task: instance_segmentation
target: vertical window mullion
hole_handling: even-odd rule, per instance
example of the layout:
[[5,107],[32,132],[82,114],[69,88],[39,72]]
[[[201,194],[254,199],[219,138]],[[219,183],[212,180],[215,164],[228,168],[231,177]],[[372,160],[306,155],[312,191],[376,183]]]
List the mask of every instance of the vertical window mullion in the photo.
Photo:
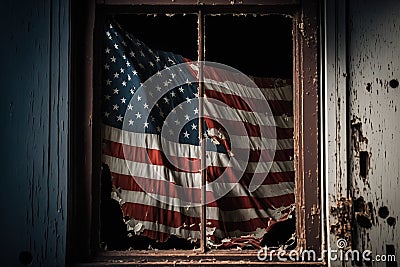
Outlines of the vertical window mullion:
[[206,160],[206,151],[205,147],[204,136],[203,99],[204,95],[203,78],[203,69],[202,67],[204,59],[204,17],[200,9],[198,12],[198,55],[199,71],[198,76],[199,82],[198,93],[199,97],[198,101],[199,107],[199,112],[198,116],[199,120],[199,135],[201,154],[201,168],[200,172],[201,176],[201,198],[200,233],[201,237],[200,244],[200,248],[202,252],[206,252],[206,246],[207,242],[206,235]]

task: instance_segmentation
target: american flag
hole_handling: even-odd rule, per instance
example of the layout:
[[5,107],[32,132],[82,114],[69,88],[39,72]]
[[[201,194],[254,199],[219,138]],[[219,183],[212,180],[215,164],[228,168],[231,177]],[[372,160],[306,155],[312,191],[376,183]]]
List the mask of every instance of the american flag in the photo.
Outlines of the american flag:
[[[116,21],[108,22],[104,29],[105,45],[103,57],[102,87],[103,143],[102,161],[110,167],[115,191],[112,196],[120,201],[123,214],[130,218],[128,226],[140,225],[140,234],[162,242],[172,235],[195,240],[200,238],[200,205],[190,205],[200,203],[201,181],[200,170],[199,97],[196,65],[180,55],[170,52],[154,50],[125,30]],[[238,79],[226,76],[206,67],[204,73],[208,80],[205,87],[203,136],[208,157],[214,158],[206,166],[207,186],[206,223],[208,233],[212,240],[219,241],[226,237],[263,234],[270,223],[286,217],[294,203],[293,122],[292,85],[290,80],[250,77],[258,87],[252,87]],[[242,161],[243,171],[235,169],[231,163],[233,159],[237,162]],[[260,184],[254,191],[249,189],[250,182],[258,180]],[[248,151],[248,159],[244,161],[238,156],[243,151]],[[223,173],[225,178],[211,186]],[[269,112],[265,112],[265,103],[269,104]],[[218,194],[221,190],[226,193],[222,198]],[[267,136],[261,136],[260,132],[265,132]]]

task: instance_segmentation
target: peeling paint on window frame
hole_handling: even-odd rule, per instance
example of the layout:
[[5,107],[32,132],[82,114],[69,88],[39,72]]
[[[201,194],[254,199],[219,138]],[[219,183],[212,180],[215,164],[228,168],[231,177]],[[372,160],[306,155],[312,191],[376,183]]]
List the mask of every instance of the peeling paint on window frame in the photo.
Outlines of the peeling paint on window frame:
[[[100,127],[100,96],[93,90],[99,83],[99,70],[96,66],[100,53],[94,44],[98,42],[98,38],[95,34],[105,12],[130,13],[161,13],[188,13],[201,11],[203,15],[211,13],[272,13],[293,16],[293,64],[295,132],[294,136],[295,148],[295,169],[296,179],[295,183],[297,228],[297,250],[313,249],[319,257],[322,250],[321,195],[319,169],[319,76],[319,1],[313,0],[298,1],[294,0],[281,1],[269,0],[230,1],[214,0],[195,1],[189,0],[96,0],[90,0],[84,5],[75,2],[75,8],[80,7],[86,16],[78,18],[72,24],[72,37],[83,37],[82,41],[72,42],[72,64],[75,68],[72,73],[73,90],[83,91],[82,100],[71,104],[72,136],[70,148],[71,154],[69,200],[70,205],[68,229],[68,261],[89,261],[106,262],[110,260],[137,262],[172,259],[186,260],[189,252],[169,251],[162,252],[136,251],[98,253],[99,249],[99,182],[97,182],[101,163],[100,154]],[[226,259],[233,263],[243,261],[247,264],[257,263],[257,252],[210,251],[206,253],[193,253],[189,255],[190,259],[197,260],[199,265],[210,259],[217,259],[217,262],[211,260],[211,266]],[[326,265],[322,262],[296,262],[300,265],[307,264]],[[78,45],[83,45],[83,51],[73,53],[82,48]]]

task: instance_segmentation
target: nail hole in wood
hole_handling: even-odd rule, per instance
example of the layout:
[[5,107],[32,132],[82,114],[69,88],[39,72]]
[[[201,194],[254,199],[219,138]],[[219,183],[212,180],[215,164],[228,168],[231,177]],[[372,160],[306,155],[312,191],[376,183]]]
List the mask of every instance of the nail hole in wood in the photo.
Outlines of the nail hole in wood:
[[368,171],[369,167],[369,153],[366,151],[360,151],[360,176],[365,179],[367,178]]
[[392,88],[397,88],[399,85],[399,81],[397,79],[393,79],[389,81],[389,86]]

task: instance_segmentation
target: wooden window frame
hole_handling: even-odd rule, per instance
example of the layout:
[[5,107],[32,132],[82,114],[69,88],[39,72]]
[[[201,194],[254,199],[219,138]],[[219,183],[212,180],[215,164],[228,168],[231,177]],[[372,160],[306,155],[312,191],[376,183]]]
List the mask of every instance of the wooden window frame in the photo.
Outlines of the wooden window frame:
[[[99,232],[100,204],[100,192],[101,142],[99,133],[101,129],[101,117],[100,112],[101,96],[93,89],[99,86],[100,68],[96,68],[101,57],[96,45],[100,41],[95,33],[105,12],[128,13],[148,12],[153,13],[161,9],[166,13],[180,13],[200,10],[205,13],[278,13],[293,16],[293,73],[294,95],[294,146],[297,248],[300,252],[306,249],[315,251],[321,260],[323,234],[321,216],[321,197],[319,169],[319,113],[318,108],[320,71],[319,66],[319,37],[318,32],[319,0],[240,0],[205,0],[201,1],[189,0],[105,0],[89,0],[82,2],[78,0],[71,0],[71,65],[70,128],[69,165],[67,245],[67,265],[78,262],[95,261],[99,266],[103,262],[114,260],[137,262],[161,262],[177,260],[197,260],[216,259],[219,263],[229,259],[230,265],[244,260],[246,264],[259,264],[256,251],[235,252],[214,250],[204,253],[181,251],[143,251],[99,252],[100,236]],[[313,262],[294,262],[300,264],[326,265],[325,260]]]

